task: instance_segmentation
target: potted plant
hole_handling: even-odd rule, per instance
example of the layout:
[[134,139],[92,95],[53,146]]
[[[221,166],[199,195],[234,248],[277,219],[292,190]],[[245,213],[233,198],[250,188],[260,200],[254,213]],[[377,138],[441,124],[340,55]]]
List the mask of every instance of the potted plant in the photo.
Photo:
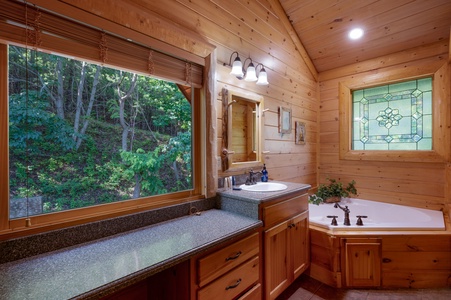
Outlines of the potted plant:
[[348,197],[351,195],[357,195],[357,191],[355,187],[355,182],[353,179],[345,188],[342,183],[334,179],[328,179],[329,183],[327,184],[320,184],[316,193],[309,196],[309,202],[317,205],[324,202],[329,203],[335,202],[339,202],[342,197]]

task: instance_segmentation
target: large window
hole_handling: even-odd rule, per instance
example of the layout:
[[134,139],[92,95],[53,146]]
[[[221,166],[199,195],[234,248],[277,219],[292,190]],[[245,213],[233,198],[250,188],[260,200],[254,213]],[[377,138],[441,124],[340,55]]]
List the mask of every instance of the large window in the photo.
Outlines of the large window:
[[352,150],[432,150],[432,77],[421,79],[356,90],[352,92],[353,109]]
[[192,149],[191,129],[192,111],[190,101],[184,94],[189,88],[166,81],[85,62],[10,45],[9,50],[9,170],[10,218],[26,217],[32,215],[72,209],[193,189],[192,176]]
[[126,29],[104,20],[94,23],[105,28],[88,25],[27,3],[15,1],[0,1],[0,166],[0,235],[7,238],[49,230],[203,198],[202,170],[204,153],[201,143],[204,132],[201,119],[203,78],[203,59],[171,45],[157,41],[142,33]]

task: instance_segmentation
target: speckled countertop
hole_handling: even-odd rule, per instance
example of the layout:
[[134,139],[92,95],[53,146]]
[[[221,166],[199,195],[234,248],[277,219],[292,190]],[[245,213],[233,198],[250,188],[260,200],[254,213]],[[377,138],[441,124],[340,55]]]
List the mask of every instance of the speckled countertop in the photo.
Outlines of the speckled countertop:
[[260,227],[261,221],[223,210],[213,209],[202,212],[201,216],[193,215],[183,217],[83,244],[11,262],[0,264],[0,299],[47,299],[67,299],[74,298],[79,299],[96,298],[128,285],[144,274],[149,276],[185,260],[192,256],[229,239]]
[[238,213],[251,218],[259,219],[260,204],[270,201],[279,199],[282,197],[291,196],[295,196],[306,193],[312,187],[308,184],[295,183],[278,181],[270,181],[272,182],[285,184],[287,187],[285,190],[268,192],[226,189],[222,189],[218,191],[219,199],[219,205],[222,210]]

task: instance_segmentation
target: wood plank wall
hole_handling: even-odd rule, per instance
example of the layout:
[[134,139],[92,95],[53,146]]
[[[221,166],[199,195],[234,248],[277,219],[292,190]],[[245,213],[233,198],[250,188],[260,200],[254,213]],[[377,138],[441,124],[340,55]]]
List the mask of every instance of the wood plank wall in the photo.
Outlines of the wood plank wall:
[[[231,175],[222,173],[219,162],[222,139],[222,121],[221,92],[222,88],[231,88],[246,92],[256,93],[264,96],[265,109],[264,142],[264,150],[269,151],[264,157],[269,173],[270,180],[282,180],[316,185],[317,129],[318,100],[319,88],[311,62],[305,62],[305,52],[299,51],[299,41],[293,40],[286,28],[288,21],[279,19],[280,9],[277,1],[270,0],[250,1],[231,0],[227,1],[209,0],[178,0],[156,1],[134,0],[116,0],[112,6],[109,1],[69,0],[61,0],[57,3],[67,3],[90,13],[151,36],[201,56],[205,55],[199,47],[199,41],[204,41],[215,46],[217,59],[216,72],[217,141],[218,147],[217,153],[206,153],[217,156],[219,170],[217,174],[208,174],[215,176]],[[269,86],[258,86],[254,83],[240,81],[229,74],[231,68],[222,64],[229,63],[230,56],[234,51],[238,51],[242,60],[250,56],[255,63],[263,63],[268,74]],[[294,132],[282,135],[278,133],[278,106],[292,108],[292,122],[299,121],[306,122],[306,145],[294,145]],[[249,170],[242,169],[237,173],[243,173]],[[191,37],[193,42],[187,42]]]
[[[280,10],[280,3],[275,0],[243,1],[235,0],[224,1],[214,0],[172,0],[162,1],[128,0],[107,1],[73,0],[50,0],[53,7],[68,5],[81,8],[84,13],[73,17],[89,24],[94,18],[99,25],[105,20],[114,22],[117,28],[131,28],[136,32],[184,50],[202,58],[213,52],[216,59],[216,87],[211,89],[216,102],[216,121],[217,153],[206,153],[216,157],[218,171],[208,176],[220,177],[226,175],[221,172],[219,160],[222,132],[222,112],[220,91],[225,87],[263,95],[265,99],[264,138],[265,161],[267,165],[270,179],[306,183],[316,186],[330,176],[346,181],[356,179],[361,198],[438,209],[442,209],[446,203],[451,206],[449,181],[450,167],[443,164],[417,163],[347,162],[338,160],[338,82],[351,78],[369,81],[373,78],[401,69],[421,68],[430,63],[436,63],[448,58],[449,46],[446,41],[400,53],[396,53],[373,60],[359,63],[319,74],[319,79],[305,55],[305,51],[299,41],[293,35],[289,22]],[[238,51],[243,60],[250,55],[255,62],[264,64],[268,73],[269,86],[260,86],[235,79],[229,75],[230,68],[226,66],[233,51]],[[293,129],[295,121],[306,122],[306,145],[294,145],[294,133],[281,135],[278,131],[278,106],[291,107],[293,114]],[[214,51],[207,45],[213,45]]]
[[[448,58],[448,41],[442,41],[433,44],[359,63],[342,68],[320,73],[320,133],[319,172],[320,182],[325,182],[327,178],[336,178],[346,182],[355,179],[360,198],[434,209],[445,209],[445,205],[449,200],[449,188],[447,188],[449,177],[446,173],[447,159],[449,163],[449,154],[443,163],[356,161],[349,161],[339,160],[339,97],[338,88],[339,82],[350,81],[369,84],[382,78],[392,79],[402,71],[402,78],[409,78],[430,73],[430,69],[445,70],[439,76],[451,76],[447,62]],[[448,90],[440,103],[442,111],[447,109],[448,119],[434,132],[442,142],[443,146],[448,148],[448,155],[450,146],[448,142],[449,134],[449,87],[440,87],[439,94],[444,90]]]

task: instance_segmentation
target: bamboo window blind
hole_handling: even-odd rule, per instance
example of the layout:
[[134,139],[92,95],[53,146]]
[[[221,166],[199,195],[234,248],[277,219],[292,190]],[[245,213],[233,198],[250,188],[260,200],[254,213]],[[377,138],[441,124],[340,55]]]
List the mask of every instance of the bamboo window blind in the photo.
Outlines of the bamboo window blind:
[[100,29],[91,27],[38,8],[33,5],[12,1],[0,1],[0,39],[11,43],[15,43],[48,52],[56,52],[60,54],[77,57],[82,60],[118,67],[133,72],[137,72],[172,81],[179,84],[190,85],[198,88],[202,86],[203,66],[157,51],[149,46],[138,44]]

